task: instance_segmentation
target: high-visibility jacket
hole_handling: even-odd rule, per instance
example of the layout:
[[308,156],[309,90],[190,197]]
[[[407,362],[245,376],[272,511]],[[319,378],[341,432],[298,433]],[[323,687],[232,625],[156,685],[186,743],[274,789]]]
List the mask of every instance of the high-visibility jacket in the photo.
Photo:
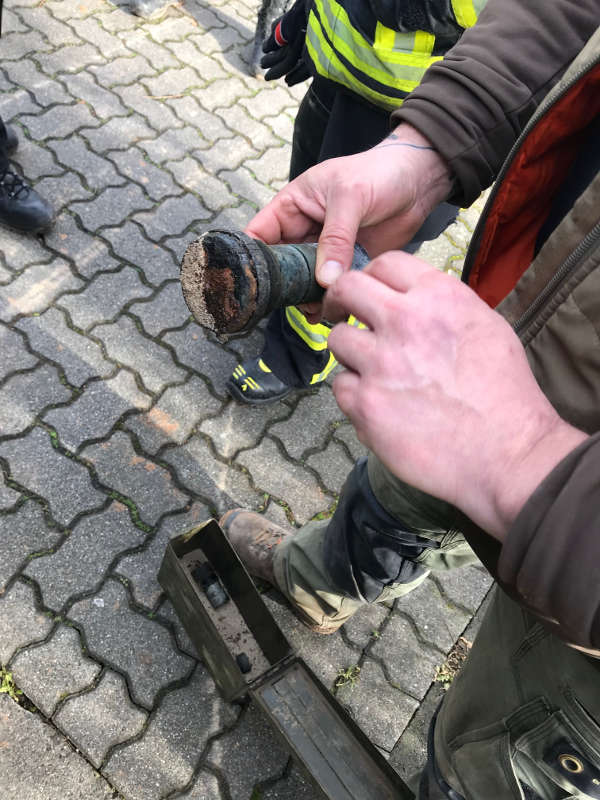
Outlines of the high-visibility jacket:
[[333,81],[361,96],[375,106],[392,111],[402,104],[404,98],[420,83],[427,68],[442,57],[458,40],[465,29],[474,25],[487,0],[309,0],[309,7],[305,48],[305,60],[314,75]]

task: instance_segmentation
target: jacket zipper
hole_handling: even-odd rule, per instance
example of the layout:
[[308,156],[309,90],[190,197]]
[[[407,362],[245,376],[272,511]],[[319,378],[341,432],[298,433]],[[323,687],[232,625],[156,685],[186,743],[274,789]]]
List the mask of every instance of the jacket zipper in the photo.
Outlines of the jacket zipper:
[[513,325],[514,330],[518,334],[530,323],[533,318],[543,307],[566,277],[572,273],[581,260],[600,240],[600,222],[598,222],[561,265],[544,288],[522,315]]
[[538,108],[523,130],[521,134],[509,152],[497,177],[472,237],[461,278],[463,282],[467,283],[486,222],[488,215],[488,210],[492,208],[493,203],[504,179],[522,145],[531,132],[537,125],[552,109],[579,81],[585,74],[589,72],[600,63],[600,56],[596,56],[592,61],[578,70],[546,108]]

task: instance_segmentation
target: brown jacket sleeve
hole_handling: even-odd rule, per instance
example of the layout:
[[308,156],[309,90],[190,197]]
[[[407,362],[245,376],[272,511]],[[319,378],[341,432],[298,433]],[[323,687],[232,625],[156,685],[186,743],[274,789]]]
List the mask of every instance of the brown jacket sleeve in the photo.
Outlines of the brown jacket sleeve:
[[453,201],[463,206],[470,205],[493,180],[519,134],[537,106],[598,26],[600,19],[599,0],[489,0],[475,26],[465,32],[458,44],[428,70],[421,84],[392,116],[393,123],[408,122],[427,136],[450,165],[456,179]]
[[522,605],[541,618],[561,638],[580,647],[600,650],[600,434],[595,434],[567,456],[546,478],[526,503],[510,530],[502,548],[497,568],[499,582],[508,593]]

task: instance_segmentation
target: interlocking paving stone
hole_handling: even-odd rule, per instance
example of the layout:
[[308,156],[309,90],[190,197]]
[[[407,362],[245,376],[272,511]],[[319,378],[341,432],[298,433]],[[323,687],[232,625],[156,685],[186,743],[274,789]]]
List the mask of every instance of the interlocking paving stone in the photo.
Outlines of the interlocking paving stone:
[[117,116],[121,117],[128,115],[128,110],[123,104],[117,94],[100,86],[91,75],[86,72],[82,72],[68,77],[68,89],[70,94],[78,100],[82,100],[91,106],[99,119],[104,120]]
[[152,392],[162,391],[168,383],[180,382],[184,380],[187,372],[176,366],[168,349],[162,347],[143,336],[137,329],[133,320],[122,316],[115,324],[101,324],[95,328],[94,335],[104,342],[109,357],[129,367],[138,373],[146,387]]
[[223,796],[220,791],[218,782],[214,776],[207,772],[203,771],[194,777],[194,784],[190,790],[184,794],[179,796],[184,800],[223,800]]
[[84,186],[79,176],[72,172],[66,172],[62,175],[56,176],[45,177],[37,183],[35,187],[37,192],[41,195],[47,198],[51,198],[53,208],[55,213],[59,215],[61,211],[68,209],[71,204],[75,201],[88,200],[92,195],[91,191]]
[[3,723],[0,753],[0,773],[3,777],[2,784],[2,800],[23,800],[23,787],[27,785],[27,800],[79,800],[84,797],[88,800],[110,800],[115,797],[112,787],[91,766],[85,759],[75,752],[68,742],[54,728],[44,723],[39,714],[32,714],[15,703],[6,695],[0,695],[0,717]]
[[[232,138],[221,139],[207,149],[198,149],[194,154],[209,173],[216,174],[220,179],[222,170],[232,171],[239,168],[248,158],[257,156],[257,152],[247,140],[239,135]],[[242,193],[243,198],[247,196]]]
[[232,800],[249,800],[253,785],[272,777],[278,776],[284,769],[289,757],[266,718],[255,705],[250,705],[238,726],[225,736],[216,740],[208,752],[208,760],[220,768],[225,775]]
[[163,341],[173,347],[180,362],[193,370],[209,379],[211,383],[219,394],[226,398],[225,384],[237,362],[235,357],[226,352],[220,347],[209,341],[202,329],[195,322],[191,322],[182,330],[170,332],[164,335]]
[[118,256],[137,265],[139,269],[143,270],[146,279],[154,285],[160,285],[163,281],[179,277],[179,266],[175,264],[172,254],[161,246],[148,240],[144,235],[140,227],[131,222],[127,222],[122,227],[110,228],[102,230],[102,236],[110,242]]
[[282,416],[289,414],[289,410],[278,403],[272,405],[255,407],[242,405],[231,400],[221,414],[204,421],[199,425],[199,430],[209,436],[219,454],[229,460],[238,450],[257,446],[268,423]]
[[[61,532],[47,525],[40,507],[32,501],[28,501],[13,513],[0,516],[0,539],[2,543],[2,548],[0,560],[0,597],[4,591],[9,578],[25,563],[28,556],[41,552],[54,546],[62,536]],[[10,499],[9,491],[14,496],[13,503],[19,497],[17,493],[0,483],[0,498],[6,492],[6,499]]]
[[0,362],[0,380],[2,380],[9,374],[17,370],[24,370],[33,366],[37,363],[38,359],[26,350],[25,343],[22,335],[4,325],[0,324],[0,351],[2,355]]
[[224,182],[212,176],[201,167],[196,160],[189,156],[180,161],[169,162],[165,165],[170,171],[181,186],[185,189],[199,194],[204,205],[212,211],[216,211],[227,205],[235,204],[238,200],[227,188]]
[[384,622],[388,618],[390,611],[386,606],[378,604],[366,604],[344,624],[343,629],[347,639],[356,647],[363,649],[368,645],[378,641],[381,635],[381,628]]
[[268,204],[274,195],[274,191],[269,187],[257,180],[251,172],[243,165],[233,170],[220,170],[219,177],[225,181],[233,193],[246,198],[252,203],[256,204],[257,210]]
[[[32,141],[23,135],[21,135],[19,140],[18,161],[25,177],[29,182],[34,183],[44,176],[61,175],[64,173],[64,167],[56,162],[56,158],[52,152]],[[55,198],[50,198],[53,202]]]
[[189,96],[169,98],[163,102],[174,110],[178,118],[185,123],[198,128],[203,140],[210,143],[214,143],[222,138],[226,139],[233,136],[232,131],[227,128],[220,119],[213,114],[207,111],[199,105],[199,97]]
[[267,788],[263,788],[261,793],[263,800],[319,800],[317,791],[296,766],[293,766],[289,775]]
[[17,581],[8,592],[0,594],[0,664],[7,665],[17,649],[33,641],[45,638],[54,624],[49,617],[37,609],[33,587]]
[[67,525],[81,512],[97,508],[105,502],[106,497],[93,487],[89,473],[84,466],[60,453],[52,446],[50,437],[45,431],[35,428],[23,438],[0,443],[0,455],[8,460],[11,474],[14,480],[28,489],[44,497],[48,502],[52,516],[60,524]]
[[206,143],[202,136],[201,132],[188,125],[180,129],[170,130],[164,132],[159,136],[151,140],[140,141],[140,146],[148,155],[151,160],[158,164],[163,164],[168,161],[181,159],[186,155]]
[[362,666],[355,686],[349,683],[338,689],[337,698],[349,711],[362,729],[375,745],[390,752],[418,707],[418,702],[390,684],[386,679],[380,666],[375,662],[367,660]]
[[178,788],[183,788],[190,781],[197,761],[209,738],[233,723],[237,713],[233,706],[224,703],[215,692],[212,680],[207,672],[198,664],[190,682],[185,686],[166,695],[152,718],[145,734],[142,739],[115,752],[108,761],[104,773],[109,779],[129,800],[158,800]]
[[304,453],[311,448],[322,447],[333,425],[346,417],[339,408],[331,391],[326,385],[322,385],[316,393],[300,398],[293,415],[290,419],[274,425],[270,428],[269,433],[279,439],[287,452],[292,458],[301,459]]
[[162,515],[185,506],[189,498],[176,488],[168,471],[151,461],[136,453],[129,438],[125,432],[117,431],[108,441],[86,447],[82,452],[82,456],[94,466],[101,482],[125,495],[134,502],[143,521],[151,525],[155,524]]
[[57,219],[55,226],[46,236],[47,244],[71,260],[79,274],[87,278],[92,278],[97,272],[113,270],[121,264],[110,255],[107,244],[98,237],[91,235],[80,228],[73,217],[68,214],[64,213]]
[[72,135],[75,131],[83,127],[92,127],[97,126],[99,122],[85,105],[75,103],[56,106],[35,116],[25,115],[21,116],[19,120],[34,140],[39,141],[51,138],[61,138]]
[[289,505],[296,520],[301,523],[306,522],[317,513],[325,510],[331,505],[332,499],[323,493],[310,471],[288,461],[281,454],[273,441],[265,437],[260,445],[252,450],[244,451],[237,456],[236,461],[246,467],[251,473],[254,483],[259,489],[285,501]]
[[406,782],[425,766],[427,755],[427,736],[431,719],[443,697],[444,691],[440,683],[436,683],[431,687],[414,716],[394,747],[390,756],[389,762],[399,773]]
[[126,506],[114,501],[107,510],[99,514],[84,518],[77,525],[55,553],[32,559],[24,572],[38,582],[46,605],[56,610],[60,609],[71,596],[91,591],[101,580],[108,566],[119,553],[142,543],[146,534],[132,523]]
[[111,187],[105,189],[93,200],[89,202],[77,202],[72,204],[72,211],[77,214],[86,228],[93,231],[105,226],[110,226],[126,220],[130,216],[141,209],[150,208],[153,204],[151,200],[145,196],[142,189],[134,184],[127,184],[122,187],[115,188]]
[[89,141],[90,145],[100,156],[104,156],[111,150],[125,150],[139,141],[155,137],[155,133],[148,125],[145,120],[137,115],[132,115],[125,118],[112,118],[96,129],[86,129],[82,130],[82,136]]
[[11,662],[11,670],[17,684],[34,704],[48,717],[52,716],[57,704],[65,695],[80,691],[89,685],[100,672],[101,666],[83,655],[79,633],[74,629],[61,624],[47,643],[20,652]]
[[179,61],[165,48],[157,48],[146,29],[142,27],[135,30],[126,32],[121,35],[121,39],[129,50],[144,57],[158,70],[177,66]]
[[348,456],[346,452],[342,446],[334,442],[330,442],[323,451],[310,455],[306,460],[307,464],[317,471],[324,485],[335,493],[339,493],[353,465],[353,461]]
[[69,618],[84,627],[89,653],[125,673],[129,676],[129,687],[133,700],[149,710],[152,706],[160,689],[188,675],[193,663],[190,659],[174,651],[170,635],[164,627],[129,608],[128,597],[125,588],[115,581],[109,580],[93,598],[86,598],[73,605],[68,613]]
[[432,580],[427,580],[410,593],[396,602],[396,607],[399,612],[410,615],[419,632],[422,639],[448,651],[461,634],[471,617],[456,606],[449,600],[441,597],[439,591]]
[[71,392],[60,383],[56,368],[47,365],[43,365],[30,372],[13,375],[0,389],[0,430],[3,436],[20,433],[32,424],[37,416],[47,405],[71,399]]
[[63,292],[81,287],[82,282],[72,274],[67,263],[60,259],[55,259],[49,264],[43,264],[30,267],[8,285],[0,288],[0,316],[6,321],[10,321],[22,314],[38,313],[44,310]]
[[128,310],[140,319],[146,332],[151,336],[155,337],[168,329],[181,327],[190,317],[190,312],[185,303],[179,281],[173,281],[164,285],[158,293],[150,300],[133,303]]
[[[6,484],[4,476],[0,471],[0,510],[6,510],[12,508],[20,498],[20,494]],[[7,569],[10,576],[11,572],[11,568],[6,559],[8,559],[8,545],[5,554],[0,565],[0,581],[3,580],[2,572]],[[0,528],[2,525],[4,518],[0,518]],[[2,585],[0,582],[0,594],[2,590]],[[9,537],[4,537],[5,542]]]
[[367,455],[368,449],[359,441],[354,428],[348,421],[344,420],[340,425],[335,428],[333,439],[343,442],[348,449],[352,457],[355,461],[362,457]]
[[93,17],[87,17],[86,19],[80,20],[72,20],[71,24],[79,38],[86,40],[98,48],[103,56],[107,59],[123,56],[128,57],[131,53],[121,40],[105,31],[104,31],[99,20]]
[[200,224],[210,217],[210,212],[206,209],[198,198],[191,194],[186,194],[182,196],[168,198],[151,211],[136,214],[134,220],[143,226],[148,238],[157,241],[167,235],[178,235],[191,226]]
[[183,386],[170,387],[148,413],[131,416],[125,426],[136,434],[144,450],[151,454],[155,454],[163,444],[172,443],[183,444],[201,418],[218,411],[222,403],[211,395],[203,381],[194,376]]
[[98,768],[111,747],[139,734],[147,718],[147,714],[131,704],[123,677],[107,669],[95,689],[79,696],[67,699],[55,715],[53,720],[85,756]]
[[154,166],[146,159],[143,152],[135,147],[131,147],[124,151],[115,150],[111,152],[109,157],[118,167],[121,172],[131,180],[142,185],[145,191],[153,200],[157,202],[167,195],[177,195],[182,191],[180,187],[176,185],[171,176],[166,170]]
[[60,305],[68,311],[73,322],[77,327],[86,330],[98,323],[117,317],[122,307],[125,303],[138,298],[149,296],[153,292],[150,288],[143,285],[136,270],[131,267],[125,267],[117,272],[105,273],[95,277],[82,291],[75,294],[65,294],[60,299]]
[[[227,108],[219,108],[216,112],[227,124],[231,129],[236,130],[248,138],[256,149],[271,148],[260,159],[276,156],[275,163],[279,165],[280,160],[284,165],[282,176],[287,178],[289,166],[289,150],[285,147],[281,147],[281,140],[273,132],[271,126],[254,119],[238,104]],[[247,164],[256,164],[256,159]],[[279,150],[273,150],[275,146]]]
[[47,264],[52,263],[54,256],[45,249],[42,242],[38,237],[34,237],[14,231],[8,236],[3,236],[2,248],[0,255],[3,259],[7,268],[15,272],[22,272],[25,266],[29,267],[39,264]]
[[436,571],[433,576],[436,582],[440,585],[444,595],[450,600],[473,612],[478,609],[491,587],[493,582],[489,573],[482,566],[470,566],[446,571]]
[[193,494],[213,505],[217,514],[220,515],[231,508],[241,506],[256,510],[262,502],[262,496],[252,488],[246,475],[233,467],[215,461],[207,444],[199,436],[194,436],[184,446],[166,450],[162,453],[162,459],[174,467],[181,483]]
[[31,31],[25,34],[15,33],[3,36],[2,47],[2,54],[3,62],[10,60],[18,61],[28,55],[35,55],[38,60],[42,61],[41,54],[53,48],[37,31]]
[[141,82],[149,91],[151,97],[164,97],[168,95],[183,93],[191,89],[198,89],[202,87],[203,81],[194,70],[189,67],[174,69],[167,69],[156,77],[148,78],[143,78]]
[[130,57],[122,57],[112,60],[108,63],[90,67],[89,72],[94,75],[99,84],[107,88],[113,88],[117,85],[126,85],[134,82],[138,82],[144,77],[149,77],[154,75],[156,71],[149,63],[146,59],[138,55]]
[[105,158],[101,158],[88,149],[83,139],[76,134],[63,140],[50,141],[50,146],[55,153],[58,159],[65,167],[78,172],[92,190],[98,191],[109,186],[123,185],[126,179],[118,174],[113,164]]
[[52,307],[39,317],[31,317],[20,320],[16,326],[27,334],[31,348],[46,357],[59,363],[64,371],[68,381],[75,386],[80,386],[92,376],[106,377],[115,370],[115,366],[105,359],[98,344],[68,327],[63,313]]
[[[244,166],[255,175],[258,180],[266,184],[272,184],[275,180],[283,181],[287,181],[289,169],[289,161],[287,149],[282,147],[279,141],[275,147],[271,147],[261,154],[260,158],[247,160]],[[258,146],[258,142],[253,136],[252,139],[255,147]]]
[[163,520],[155,536],[147,547],[142,550],[126,555],[119,560],[114,569],[118,575],[127,578],[135,601],[148,608],[154,608],[163,590],[156,578],[169,540],[175,536],[179,536],[197,525],[209,519],[210,515],[208,508],[200,503],[194,503],[189,511],[172,515]]

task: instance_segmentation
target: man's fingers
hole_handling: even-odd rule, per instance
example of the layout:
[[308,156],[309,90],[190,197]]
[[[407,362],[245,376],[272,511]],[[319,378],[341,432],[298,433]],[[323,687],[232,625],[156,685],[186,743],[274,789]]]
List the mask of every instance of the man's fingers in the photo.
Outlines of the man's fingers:
[[424,276],[431,274],[435,276],[440,275],[440,271],[416,257],[402,251],[390,251],[376,258],[369,263],[363,272],[376,279],[395,291],[406,293],[420,282]]
[[340,183],[329,190],[325,207],[325,215],[322,229],[318,242],[316,268],[317,281],[326,288],[332,284],[343,272],[349,270],[353,260],[354,246],[362,218],[362,209],[350,189]]
[[329,336],[328,341],[329,348],[341,365],[358,374],[364,374],[373,363],[376,344],[375,336],[370,330],[360,329],[345,322],[334,327]]
[[364,272],[353,271],[344,275],[327,291],[324,301],[323,316],[330,321],[337,321],[352,315],[372,330],[377,330],[385,320],[390,306],[394,299],[391,288],[376,277]]

